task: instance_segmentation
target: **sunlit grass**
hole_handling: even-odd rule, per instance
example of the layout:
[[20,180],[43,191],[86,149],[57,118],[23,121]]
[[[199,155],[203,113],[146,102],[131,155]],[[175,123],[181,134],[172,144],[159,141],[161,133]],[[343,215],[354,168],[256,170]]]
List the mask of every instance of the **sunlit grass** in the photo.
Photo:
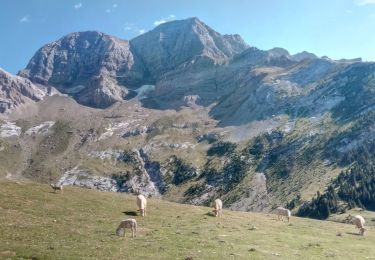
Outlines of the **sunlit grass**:
[[[44,259],[160,259],[210,259],[321,259],[326,257],[340,259],[359,259],[375,257],[375,236],[370,230],[365,237],[358,236],[353,225],[298,218],[292,218],[291,223],[277,221],[276,216],[272,215],[229,211],[225,210],[222,218],[215,218],[210,215],[211,208],[184,205],[158,200],[149,200],[148,216],[144,218],[137,216],[130,216],[136,209],[135,198],[126,194],[100,192],[72,187],[66,187],[63,194],[55,193],[46,185],[31,183],[0,182],[0,257]],[[139,230],[136,238],[132,239],[128,230],[125,237],[115,236],[115,229],[121,220],[130,217],[137,218]]]

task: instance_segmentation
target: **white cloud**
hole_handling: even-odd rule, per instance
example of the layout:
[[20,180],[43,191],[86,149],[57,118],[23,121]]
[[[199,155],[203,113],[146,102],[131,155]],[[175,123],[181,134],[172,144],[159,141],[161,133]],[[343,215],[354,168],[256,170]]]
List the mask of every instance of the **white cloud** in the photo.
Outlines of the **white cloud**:
[[154,25],[157,26],[166,22],[168,21],[161,19],[163,20],[158,20],[154,21]]
[[346,13],[351,14],[354,12],[351,10],[345,10]]
[[157,26],[166,22],[173,20],[176,16],[174,14],[170,14],[168,17],[159,19],[160,20],[155,20],[154,22],[154,26]]
[[127,34],[138,35],[144,34],[146,31],[147,30],[143,28],[138,26],[134,23],[125,23],[124,27],[123,28],[124,30]]
[[81,2],[74,5],[75,10],[76,9],[79,9],[83,7],[82,3]]
[[119,6],[117,4],[113,4],[112,6],[113,8],[117,8]]
[[29,15],[26,15],[20,19],[19,22],[22,23],[26,23],[31,21]]
[[359,6],[371,5],[374,4],[375,6],[375,0],[358,0],[357,3]]
[[133,23],[125,23],[124,28],[125,31],[130,31],[134,30],[135,24]]
[[106,9],[105,12],[107,13],[111,13],[111,10],[110,9]]

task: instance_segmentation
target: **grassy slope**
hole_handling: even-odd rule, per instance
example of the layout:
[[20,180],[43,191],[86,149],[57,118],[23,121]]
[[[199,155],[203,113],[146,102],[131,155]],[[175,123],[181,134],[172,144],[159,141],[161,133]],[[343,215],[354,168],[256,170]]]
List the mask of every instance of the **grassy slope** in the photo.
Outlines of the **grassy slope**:
[[[146,148],[150,149],[149,155],[151,160],[159,161],[162,165],[169,160],[170,156],[175,155],[202,170],[207,159],[206,152],[210,145],[206,142],[197,143],[196,136],[209,132],[216,132],[225,133],[223,139],[232,135],[233,127],[222,128],[216,127],[218,122],[208,117],[208,109],[197,109],[185,108],[178,112],[170,110],[161,111],[142,108],[140,104],[133,102],[120,103],[110,108],[103,110],[80,106],[70,98],[54,96],[46,99],[36,104],[34,109],[30,109],[20,114],[14,114],[11,119],[16,121],[25,130],[46,121],[56,121],[56,124],[46,136],[31,137],[24,135],[18,138],[0,140],[0,145],[5,148],[0,153],[0,176],[5,176],[10,172],[13,178],[27,177],[42,182],[56,182],[63,172],[78,165],[94,175],[110,176],[128,171],[133,172],[133,167],[122,163],[114,164],[114,160],[100,160],[87,155],[93,151],[104,151],[108,149],[128,150]],[[312,145],[318,145],[315,140],[302,144],[293,150],[290,144],[303,138],[312,130],[322,130],[325,137],[330,132],[337,129],[329,115],[324,115],[322,121],[300,118],[292,132],[286,135],[282,143],[283,151],[279,151],[276,161],[283,162],[296,162],[288,178],[278,178],[276,172],[281,168],[279,164],[270,165],[264,171],[267,175],[267,184],[270,202],[270,207],[277,205],[283,205],[286,201],[290,201],[300,194],[303,200],[309,200],[318,191],[323,192],[332,178],[338,174],[341,169],[325,166],[321,154],[322,150],[318,148],[309,153],[305,151]],[[139,118],[136,124],[156,127],[148,135],[123,138],[119,137],[115,134],[110,138],[100,141],[95,141],[106,129],[110,125]],[[252,165],[249,176],[234,190],[229,193],[229,197],[237,199],[247,195],[248,191],[254,189],[251,178],[256,171],[256,165]],[[240,131],[242,138],[238,148],[244,148],[248,142],[245,138],[250,132],[252,137],[266,130],[272,121],[254,123],[252,127]],[[193,182],[188,182],[178,187],[172,186],[163,197],[169,200],[174,201],[187,201],[183,194]],[[186,142],[192,144],[195,148],[179,149],[171,149],[162,145],[177,143],[182,144]],[[314,161],[307,163],[302,159],[305,153],[314,155]],[[284,116],[279,130],[284,129],[289,118]],[[87,141],[82,144],[83,136],[87,136]],[[177,127],[182,124],[182,128]]]
[[[149,200],[149,215],[144,218],[136,216],[139,226],[138,238],[131,239],[128,232],[126,238],[114,236],[114,232],[120,220],[128,217],[123,212],[136,210],[134,197],[116,193],[106,193],[71,187],[67,187],[63,195],[51,193],[51,188],[45,185],[29,183],[0,182],[0,258],[14,254],[18,257],[40,259],[80,259],[84,258],[107,259],[183,259],[190,257],[197,259],[317,259],[324,257],[334,257],[338,259],[356,259],[375,256],[375,234],[370,231],[366,237],[356,236],[354,226],[338,223],[297,218],[293,218],[290,225],[277,221],[275,216],[271,215],[225,211],[222,220],[207,215],[209,208],[191,206],[156,200]],[[337,232],[342,232],[343,236],[337,236]],[[258,228],[252,230],[253,225]]]

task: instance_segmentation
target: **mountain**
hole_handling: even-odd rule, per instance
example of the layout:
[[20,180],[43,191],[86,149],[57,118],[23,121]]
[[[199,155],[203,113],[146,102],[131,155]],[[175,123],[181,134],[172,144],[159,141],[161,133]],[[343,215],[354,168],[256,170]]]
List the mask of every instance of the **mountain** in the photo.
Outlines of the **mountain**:
[[29,79],[33,82],[48,86],[54,86],[61,92],[71,95],[80,103],[85,105],[104,108],[107,107],[117,101],[123,100],[128,94],[127,85],[142,78],[142,70],[141,66],[130,50],[129,42],[99,32],[91,31],[88,32],[72,33],[54,42],[46,45],[37,51],[25,69],[20,71],[19,75]]
[[22,77],[12,75],[5,71],[0,68],[0,113],[6,113],[30,101],[38,101],[42,100],[44,96],[48,94],[47,88],[43,86],[33,84],[31,81]]
[[190,63],[203,62],[213,64],[221,64],[226,62],[235,55],[245,50],[248,46],[239,35],[221,35],[209,27],[197,18],[193,18],[185,20],[168,22],[162,24],[151,31],[141,35],[131,40],[130,43],[136,54],[140,57],[147,67],[152,79],[157,80],[165,73],[176,69],[180,66],[185,66]]
[[299,62],[305,59],[311,59],[311,60],[319,58],[314,54],[306,51],[305,51],[292,55],[285,49],[277,47],[276,47],[269,50],[268,49],[268,53],[272,55],[272,56],[279,57],[283,56],[291,60]]
[[[39,181],[82,186],[100,190],[137,193],[178,202],[207,206],[213,198],[221,197],[226,208],[247,211],[270,211],[279,205],[288,206],[296,214],[313,217],[326,218],[329,212],[336,213],[355,207],[373,208],[371,191],[375,184],[371,176],[374,161],[371,156],[375,150],[374,112],[375,64],[357,59],[335,60],[305,52],[293,54],[282,48],[263,50],[247,45],[239,35],[221,35],[196,18],[167,22],[129,41],[123,40],[98,32],[72,33],[39,49],[25,69],[17,77],[1,71],[3,100],[6,113],[0,123],[0,175],[12,179],[27,178]],[[358,184],[350,197],[345,183],[352,181],[351,172],[358,176]],[[27,101],[31,107],[18,112],[14,108]],[[54,88],[66,95],[49,95]]]
[[315,59],[319,58],[314,54],[306,51],[302,51],[304,52],[297,53],[293,55],[292,54],[293,59],[297,61],[301,61],[305,59]]
[[102,108],[108,107],[117,101],[121,101],[129,96],[129,89],[137,89],[144,84],[155,83],[165,73],[176,69],[189,63],[200,62],[213,64],[226,62],[234,55],[246,49],[247,45],[239,35],[221,35],[213,30],[196,18],[166,23],[128,42],[99,32],[92,31],[69,34],[55,42],[48,44],[38,50],[25,69],[21,71],[19,75],[39,84],[56,87],[59,91],[73,96],[79,103],[90,106]]

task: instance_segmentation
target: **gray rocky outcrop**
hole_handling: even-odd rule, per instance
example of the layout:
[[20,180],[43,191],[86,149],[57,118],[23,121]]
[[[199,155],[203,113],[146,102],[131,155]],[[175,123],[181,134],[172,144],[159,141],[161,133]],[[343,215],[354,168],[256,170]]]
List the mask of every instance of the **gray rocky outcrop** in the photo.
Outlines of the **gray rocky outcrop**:
[[0,113],[4,113],[9,112],[14,109],[21,105],[26,103],[31,100],[32,101],[38,101],[42,100],[44,96],[48,94],[47,88],[33,84],[30,80],[23,78],[24,77],[15,76],[5,71],[0,68]]

